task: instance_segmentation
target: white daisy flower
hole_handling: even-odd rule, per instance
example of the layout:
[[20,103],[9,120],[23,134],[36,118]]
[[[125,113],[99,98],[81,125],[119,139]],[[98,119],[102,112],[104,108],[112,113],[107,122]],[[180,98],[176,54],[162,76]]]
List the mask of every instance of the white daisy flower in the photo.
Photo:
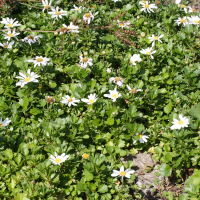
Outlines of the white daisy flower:
[[121,22],[118,20],[117,20],[119,27],[123,29],[123,28],[128,26],[129,24],[130,26],[130,22]]
[[109,67],[108,69],[107,67],[106,72],[110,74],[111,73],[111,69]]
[[86,23],[90,24],[91,19],[94,20],[94,16],[90,10],[89,13],[87,13],[83,15],[83,19],[85,22]]
[[95,103],[98,98],[96,97],[96,93],[88,95],[88,99],[84,98],[83,98],[80,100],[88,104],[89,105],[91,105]]
[[51,60],[51,58],[42,57],[40,56],[36,56],[35,60],[28,60],[25,62],[32,62],[34,65],[35,68],[38,64],[39,67],[40,65],[45,66],[49,63],[47,62]]
[[69,157],[69,155],[65,155],[65,153],[60,154],[62,155],[57,155],[56,151],[55,153],[55,157],[52,155],[50,155],[50,159],[48,159],[54,163],[52,164],[58,165],[62,164],[61,163],[66,161]]
[[81,13],[81,8],[83,9],[85,8],[82,8],[82,6],[78,7],[75,5],[72,6],[75,8],[70,10],[79,11],[77,12]]
[[0,47],[1,46],[4,48],[11,49],[13,44],[14,44],[14,41],[10,42],[10,44],[7,40],[7,43],[0,43]]
[[136,61],[139,62],[143,61],[142,60],[140,57],[140,54],[134,54],[130,59],[130,63],[134,65],[136,65]]
[[178,27],[180,24],[183,24],[184,28],[186,24],[187,26],[189,23],[189,21],[186,16],[182,18],[178,18],[177,20],[173,20],[177,23]]
[[197,16],[190,16],[192,17],[188,17],[189,23],[195,25],[199,25],[200,23],[200,18]]
[[180,10],[184,10],[186,14],[188,11],[187,10],[187,6],[183,4],[181,6],[180,4],[178,5],[180,8]]
[[47,13],[52,15],[51,18],[56,18],[58,21],[58,18],[62,18],[62,16],[67,16],[67,11],[65,11],[62,9],[59,11],[58,12],[59,8],[58,5],[55,10],[55,8],[51,8],[52,11]]
[[[143,49],[139,52],[146,55],[149,55],[152,59],[155,58],[151,55],[157,52],[156,51],[152,51],[152,47],[151,48]],[[152,52],[151,51],[152,51]]]
[[39,77],[38,75],[33,72],[30,71],[30,69],[27,70],[27,75],[24,74],[20,72],[19,74],[22,75],[15,78],[21,79],[17,84],[16,82],[16,86],[19,86],[24,87],[24,85],[30,82],[38,82],[37,78]]
[[140,1],[139,4],[143,5],[144,4],[148,4],[148,1]]
[[8,40],[9,42],[11,38],[16,38],[17,40],[17,37],[15,37],[21,33],[16,33],[14,29],[13,33],[12,31],[8,31],[7,34],[2,34],[6,37],[3,38]]
[[182,0],[175,0],[175,4],[179,4],[181,1]]
[[80,100],[74,98],[76,97],[70,97],[69,95],[65,95],[65,96],[61,98],[64,100],[60,101],[60,102],[64,104],[69,106],[70,107],[72,106],[70,105],[77,106],[76,102],[77,104]]
[[[79,27],[72,24],[74,23],[72,21],[69,26],[66,26],[64,23],[62,29],[60,30],[64,29],[69,32],[75,33],[79,33],[78,28],[79,30]],[[61,31],[61,33],[59,34],[65,33]]]
[[111,94],[104,94],[104,97],[107,97],[112,99],[114,103],[118,97],[121,97],[121,94],[118,93],[116,89],[116,86],[114,90],[109,90],[109,93]]
[[130,178],[131,174],[132,174],[136,171],[129,169],[129,168],[124,171],[124,166],[122,165],[120,169],[120,171],[114,170],[113,169],[113,173],[110,175],[113,177],[121,176],[121,180],[123,181],[123,177]]
[[[136,133],[137,136],[138,134],[140,138],[139,141],[141,143],[143,143],[147,142],[147,138],[149,138],[149,136],[143,134],[147,131],[143,131],[140,133]],[[138,141],[134,141],[133,144],[134,144]]]
[[111,0],[114,1],[115,3],[119,1],[121,2],[121,0]]
[[187,7],[188,9],[189,14],[190,13],[194,13],[198,11],[196,9],[189,6]]
[[141,91],[141,89],[139,89],[131,88],[131,87],[127,85],[128,90],[129,88],[130,93],[138,93],[136,92]]
[[149,2],[147,1],[144,3],[139,3],[144,7],[139,11],[149,12],[147,13],[155,12],[151,9],[157,9],[157,6],[154,4],[149,4]]
[[179,129],[180,131],[181,128],[188,127],[189,123],[189,119],[185,117],[183,117],[180,113],[179,118],[181,120],[178,120],[174,118],[173,119],[172,125],[173,123],[173,125],[169,128],[173,130],[174,129]]
[[150,37],[148,37],[151,42],[152,40],[152,46],[156,45],[155,44],[155,41],[159,41],[161,43],[163,42],[159,39],[161,38],[165,35],[162,35],[158,36],[160,35],[156,36],[154,34]]
[[10,118],[6,118],[3,122],[1,117],[0,122],[0,127],[5,126],[6,126],[12,121],[8,119]]
[[31,43],[36,43],[38,40],[39,45],[40,43],[38,39],[43,37],[41,36],[43,35],[32,36],[34,35],[28,35],[28,36],[21,40],[24,42],[29,43],[27,44],[31,45]]
[[80,63],[81,68],[84,68],[85,69],[88,65],[91,66],[93,65],[92,61],[93,63],[93,59],[85,57],[80,56],[80,60],[81,58]]
[[52,9],[54,7],[51,6],[52,0],[50,0],[49,4],[48,1],[49,0],[42,0],[42,5],[43,3],[44,9],[41,11],[44,13],[45,9],[49,10],[47,9]]
[[4,27],[9,29],[15,27],[22,25],[17,23],[19,22],[14,20],[17,18],[14,19],[10,18],[6,17],[8,18],[2,18],[4,19],[0,22],[3,24],[5,24],[5,26]]
[[119,77],[111,77],[109,80],[110,84],[113,80],[114,82],[114,83],[121,87],[123,86],[123,79]]

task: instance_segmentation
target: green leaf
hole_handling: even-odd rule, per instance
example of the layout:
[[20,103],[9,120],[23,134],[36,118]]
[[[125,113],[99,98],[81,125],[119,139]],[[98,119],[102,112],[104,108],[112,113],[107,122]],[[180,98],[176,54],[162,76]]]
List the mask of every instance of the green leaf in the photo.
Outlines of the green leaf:
[[11,181],[9,185],[11,189],[14,189],[16,185],[16,181],[13,179],[11,179]]
[[13,153],[11,149],[7,149],[4,151],[4,155],[10,160],[12,160],[13,156]]
[[171,175],[172,171],[172,167],[170,167],[170,166],[166,164],[162,164],[160,168],[160,172],[162,176],[169,177]]
[[17,157],[16,155],[14,159],[15,161],[18,165],[19,165],[21,161],[22,155],[19,153],[17,153]]
[[15,198],[15,200],[31,200],[25,197],[26,195],[27,194],[20,193],[19,192]]
[[39,109],[35,108],[34,108],[30,110],[30,112],[32,115],[36,115],[41,113],[41,111]]
[[50,82],[49,84],[50,88],[54,88],[58,85],[54,82]]
[[169,104],[164,107],[164,111],[167,115],[168,114],[171,112],[172,108],[170,104]]
[[117,146],[120,147],[124,147],[125,146],[125,142],[124,141],[120,139],[121,140],[118,140]]
[[189,114],[198,119],[199,121],[200,119],[200,103],[199,103],[194,106],[193,107],[189,112]]
[[86,184],[82,182],[79,182],[77,185],[77,189],[82,192],[85,192],[86,186]]
[[106,146],[106,151],[110,154],[114,151],[114,147],[112,146]]
[[108,118],[106,122],[106,124],[111,125],[115,124],[114,123],[114,118]]
[[90,181],[93,180],[94,176],[93,178],[93,174],[88,171],[84,171],[83,173],[86,179],[86,181]]
[[98,192],[103,193],[107,192],[108,190],[108,189],[107,185],[100,185],[98,188]]

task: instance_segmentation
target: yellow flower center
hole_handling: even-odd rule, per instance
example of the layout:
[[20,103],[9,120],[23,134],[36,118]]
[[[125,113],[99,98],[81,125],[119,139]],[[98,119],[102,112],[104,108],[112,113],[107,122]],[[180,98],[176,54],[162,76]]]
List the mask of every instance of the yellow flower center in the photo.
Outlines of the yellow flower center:
[[158,36],[156,36],[152,39],[157,40],[158,40]]
[[94,103],[94,100],[89,100],[89,103],[92,103],[90,104]]
[[45,8],[48,9],[51,7],[48,5],[46,5]]
[[85,16],[86,18],[90,18],[91,16],[91,14],[90,13],[86,13]]
[[51,101],[52,99],[52,97],[50,97],[49,96],[48,101]]
[[121,173],[120,171],[120,176],[125,176],[126,174],[125,170],[124,172],[123,170]]
[[113,94],[112,97],[117,98],[118,95],[117,94]]
[[38,58],[37,61],[38,62],[42,62],[44,60],[42,58]]
[[180,22],[183,23],[185,22],[185,19],[181,19]]
[[27,76],[25,79],[25,82],[29,82],[30,80],[29,76],[28,78]]
[[185,5],[181,5],[181,8],[185,8]]
[[13,24],[8,24],[8,27],[13,27]]
[[121,28],[122,27],[125,25],[122,23],[119,24]]
[[148,4],[144,4],[146,5],[143,7],[148,8],[149,8],[149,5]]
[[194,20],[194,23],[198,23],[198,21],[196,20]]
[[77,11],[81,11],[80,7],[79,9],[78,7]]
[[57,10],[56,15],[61,15],[61,13],[62,12],[58,11]]
[[4,48],[8,48],[8,45],[4,45]]
[[120,81],[120,79],[121,78],[117,77],[116,76],[115,81]]
[[146,1],[142,1],[142,3],[146,4]]
[[56,163],[60,163],[61,161],[61,159],[57,158],[55,160]]
[[179,121],[178,123],[179,125],[185,123],[183,121]]
[[193,9],[192,12],[196,12],[196,9]]
[[89,154],[84,153],[82,156],[84,159],[88,159],[89,158]]
[[137,93],[137,90],[135,89],[131,89],[131,91],[129,92],[133,93]]
[[150,52],[146,52],[147,55],[150,55],[152,53]]
[[83,60],[81,61],[86,62],[89,60],[86,58],[87,57],[83,58]]
[[133,63],[135,61],[131,60],[130,59],[130,63]]
[[143,135],[140,133],[138,134],[141,139]]
[[120,181],[118,179],[115,183],[115,185],[119,186],[120,185]]
[[68,102],[72,102],[73,101],[71,97],[70,99],[69,97]]
[[34,37],[33,36],[29,36],[28,39],[34,39]]
[[3,126],[2,122],[1,124],[0,122],[0,126]]
[[11,34],[8,34],[9,37],[13,37],[13,34],[9,33]]

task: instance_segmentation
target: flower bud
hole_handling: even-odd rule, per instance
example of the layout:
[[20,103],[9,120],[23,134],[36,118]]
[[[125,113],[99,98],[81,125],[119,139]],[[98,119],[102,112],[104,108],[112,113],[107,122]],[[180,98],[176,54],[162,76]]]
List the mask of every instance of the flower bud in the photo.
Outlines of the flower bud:
[[55,33],[54,31],[54,35],[58,35],[58,34],[57,30]]
[[41,85],[40,83],[38,87],[41,89],[42,87],[42,83]]
[[73,41],[70,43],[73,45],[76,43]]
[[102,54],[106,54],[106,51],[102,51]]
[[143,31],[141,34],[142,37],[145,37],[145,33]]
[[137,16],[137,19],[140,19],[140,16]]
[[106,73],[111,73],[111,69],[109,68],[108,67],[106,71],[108,72]]
[[144,22],[144,25],[147,25],[148,23],[149,22]]

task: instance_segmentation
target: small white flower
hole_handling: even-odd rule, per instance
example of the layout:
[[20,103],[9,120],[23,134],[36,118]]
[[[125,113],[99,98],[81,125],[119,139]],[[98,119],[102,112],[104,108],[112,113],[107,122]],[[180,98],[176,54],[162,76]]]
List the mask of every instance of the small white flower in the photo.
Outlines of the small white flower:
[[114,83],[121,87],[123,86],[123,79],[119,77],[111,77],[109,80],[110,84],[113,80],[114,82]]
[[121,0],[111,0],[114,1],[115,3],[119,1],[121,2]]
[[139,62],[143,61],[142,60],[140,57],[140,54],[134,54],[130,59],[130,63],[134,65],[136,65],[136,61]]
[[13,38],[17,39],[17,37],[15,37],[21,33],[16,33],[14,29],[13,33],[12,31],[8,31],[7,34],[2,34],[6,37],[3,38],[8,40],[9,42],[11,38]]
[[195,25],[199,25],[200,23],[200,18],[197,16],[190,16],[192,17],[188,17],[189,23]]
[[131,87],[127,85],[128,90],[129,88],[130,93],[138,93],[136,92],[141,91],[141,89],[139,89],[131,88]]
[[6,126],[12,121],[8,119],[10,118],[6,118],[3,122],[1,117],[0,122],[0,127],[5,126]]
[[155,12],[151,9],[157,9],[157,5],[156,7],[155,4],[149,4],[149,3],[147,0],[144,4],[143,2],[139,3],[144,7],[139,11],[149,12],[147,13]]
[[190,13],[195,13],[197,10],[194,8],[195,9],[191,8],[193,7],[187,6],[189,14]]
[[175,0],[175,4],[179,4],[181,1],[182,0]]
[[187,26],[189,23],[189,21],[186,16],[182,18],[178,18],[177,20],[173,20],[177,23],[178,27],[180,24],[183,24],[184,28],[186,24]]
[[[75,33],[79,33],[78,28],[79,30],[79,27],[72,24],[74,23],[72,21],[69,26],[66,26],[64,23],[63,26],[61,30],[64,29],[65,29],[69,32]],[[60,34],[64,33],[62,32],[62,30]]]
[[148,37],[151,42],[152,40],[152,46],[156,45],[155,44],[155,41],[159,41],[161,43],[163,42],[159,39],[161,38],[165,35],[162,35],[158,36],[160,35],[156,36],[154,34],[150,37]]
[[50,0],[49,4],[48,1],[49,0],[42,0],[42,1],[44,8],[42,11],[44,13],[45,9],[49,10],[47,9],[52,9],[54,7],[51,6],[52,0]]
[[180,8],[181,11],[182,9],[186,12],[185,13],[189,12],[187,10],[187,6],[183,4],[181,6],[180,4],[178,5]]
[[109,68],[107,68],[106,71],[107,73],[111,73],[111,69]]
[[121,22],[118,20],[117,20],[119,27],[123,29],[123,28],[128,26],[129,24],[130,26],[130,22]]
[[69,95],[65,95],[65,96],[61,98],[64,100],[60,101],[60,102],[64,104],[69,106],[70,107],[72,106],[70,105],[77,106],[76,102],[77,104],[80,100],[74,98],[76,97],[70,97]]
[[80,100],[88,104],[89,105],[91,105],[95,103],[98,98],[96,97],[96,93],[88,95],[88,99],[84,98],[83,98]]
[[122,165],[120,169],[120,171],[114,170],[113,169],[113,173],[110,175],[113,177],[121,176],[121,180],[123,181],[123,177],[130,178],[131,174],[132,174],[136,171],[129,169],[129,168],[124,171],[124,166]]
[[69,157],[69,155],[65,155],[65,153],[60,154],[62,155],[57,155],[56,151],[55,153],[55,157],[52,155],[50,155],[50,159],[48,159],[54,163],[52,164],[58,165],[62,164],[61,163],[66,161]]
[[14,44],[14,41],[10,42],[10,44],[7,40],[7,43],[0,43],[0,46],[5,47],[3,48],[11,49],[13,44]]
[[142,37],[145,37],[146,35],[143,31],[141,34]]
[[10,18],[6,17],[8,18],[2,18],[4,19],[0,22],[3,24],[5,24],[4,28],[8,28],[8,29],[22,25],[17,23],[19,22],[14,20],[17,18],[14,19]]
[[152,46],[151,48],[143,49],[139,52],[146,55],[149,55],[152,59],[155,58],[151,55],[157,52],[155,51],[151,52],[152,50]]
[[45,66],[49,63],[47,62],[51,60],[51,58],[42,57],[40,56],[36,56],[35,60],[28,60],[25,62],[32,62],[34,65],[35,68],[38,64],[39,67],[41,65]]
[[94,20],[94,16],[90,10],[89,13],[87,13],[83,15],[83,19],[85,22],[86,23],[90,24],[91,19]]
[[80,56],[80,60],[81,58],[80,63],[81,68],[84,68],[85,69],[88,65],[91,66],[93,65],[92,61],[93,63],[93,59],[85,57]]
[[16,86],[19,86],[24,87],[24,85],[30,82],[38,82],[37,78],[39,77],[38,75],[33,72],[30,71],[30,69],[27,70],[27,75],[24,74],[20,72],[19,74],[22,76],[17,77],[15,78],[21,79],[17,84],[16,82]]
[[31,45],[31,43],[36,43],[38,40],[39,45],[40,43],[38,39],[43,37],[41,36],[43,35],[32,36],[34,35],[28,35],[28,36],[21,40],[24,42],[29,43],[27,44]]
[[56,18],[58,21],[58,18],[62,18],[62,16],[67,16],[67,11],[65,11],[62,9],[59,11],[58,12],[59,8],[58,5],[55,10],[55,8],[51,8],[52,12],[49,12],[47,13],[52,15],[51,18]]
[[172,125],[173,124],[170,128],[173,130],[174,129],[179,129],[180,131],[181,128],[188,127],[189,123],[189,119],[185,117],[183,117],[180,113],[179,118],[181,120],[178,120],[174,118],[173,119]]
[[[147,142],[147,138],[148,138],[150,137],[143,134],[147,131],[144,131],[140,133],[136,133],[137,136],[138,134],[140,138],[139,141],[140,143],[144,143]],[[138,141],[134,141],[133,144],[134,144]]]
[[82,6],[78,7],[75,5],[72,6],[75,8],[70,10],[79,11],[77,12],[81,13],[81,8],[83,9],[85,8],[82,8]]
[[118,97],[121,97],[121,94],[118,93],[116,89],[116,86],[114,90],[109,90],[109,93],[111,94],[104,94],[104,97],[107,97],[112,99],[114,103]]

